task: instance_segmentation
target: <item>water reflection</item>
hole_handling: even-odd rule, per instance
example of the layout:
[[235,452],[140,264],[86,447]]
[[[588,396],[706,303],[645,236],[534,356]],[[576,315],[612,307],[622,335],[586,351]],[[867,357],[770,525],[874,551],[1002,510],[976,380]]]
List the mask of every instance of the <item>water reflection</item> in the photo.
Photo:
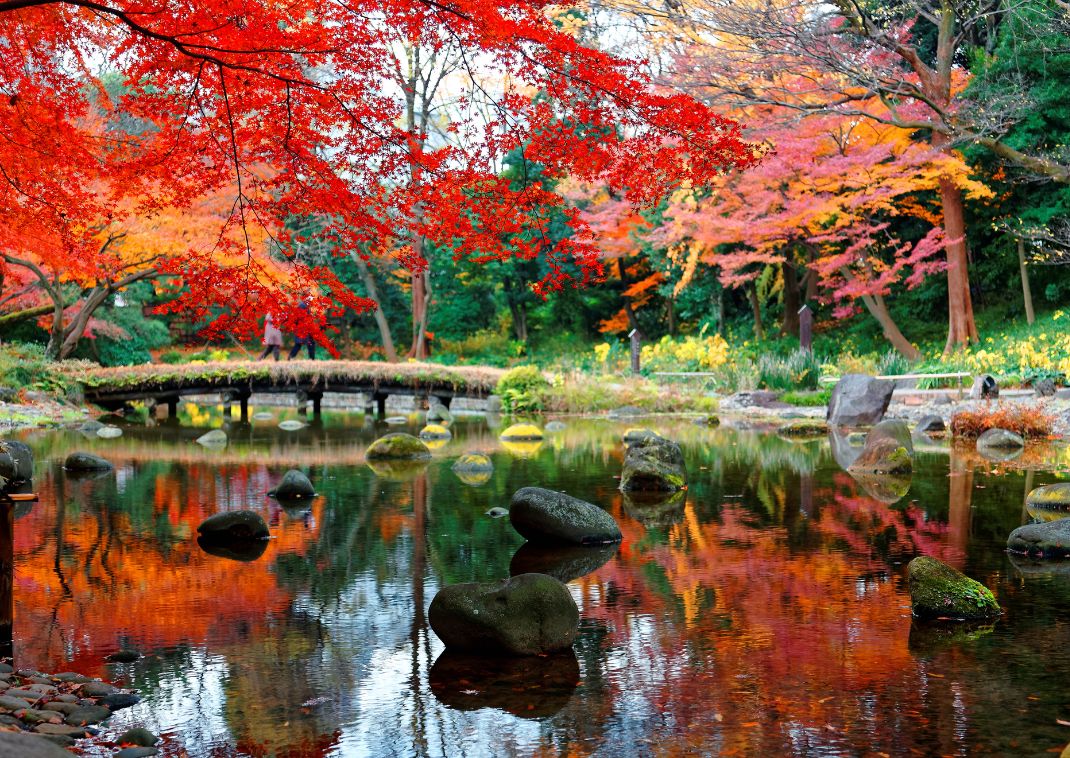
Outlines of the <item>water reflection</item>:
[[[760,431],[698,427],[685,420],[648,419],[655,431],[681,441],[691,476],[686,498],[654,504],[625,500],[617,490],[626,422],[572,420],[528,455],[507,449],[483,421],[457,421],[452,442],[418,469],[379,471],[364,464],[365,447],[386,427],[364,425],[364,418],[324,414],[322,425],[287,433],[276,426],[283,414],[232,427],[227,448],[209,451],[192,440],[224,419],[209,412],[196,427],[126,427],[122,438],[102,441],[63,431],[25,435],[37,455],[40,502],[14,522],[16,664],[123,678],[146,696],[142,703],[115,716],[113,730],[140,724],[168,734],[173,755],[255,755],[718,754],[765,755],[1040,754],[1065,744],[1070,695],[1061,685],[1070,673],[1070,598],[1062,572],[1028,565],[1003,553],[1007,533],[1030,518],[1022,506],[1028,488],[1054,481],[1065,461],[1060,450],[1028,448],[1015,462],[986,462],[970,448],[919,445],[913,479],[897,502],[875,497],[838,465],[845,452],[835,441],[797,444]],[[426,624],[426,607],[438,588],[455,582],[491,580],[536,569],[566,579],[582,611],[574,658],[477,663],[446,655]],[[483,515],[528,484],[559,489],[603,506],[620,522],[625,541],[605,549],[542,552],[524,544],[506,520]],[[943,559],[993,588],[1006,612],[993,629],[920,629],[910,618],[904,565],[918,553]],[[196,542],[196,525],[213,512],[242,508],[256,510],[269,523],[273,537],[253,561],[208,554]],[[290,467],[304,470],[322,496],[291,510],[264,495]],[[107,456],[116,469],[98,478],[75,480],[58,465],[73,448]],[[495,469],[478,488],[466,485],[449,468],[466,451],[489,454]],[[132,663],[109,663],[108,655],[132,647],[144,655]]]

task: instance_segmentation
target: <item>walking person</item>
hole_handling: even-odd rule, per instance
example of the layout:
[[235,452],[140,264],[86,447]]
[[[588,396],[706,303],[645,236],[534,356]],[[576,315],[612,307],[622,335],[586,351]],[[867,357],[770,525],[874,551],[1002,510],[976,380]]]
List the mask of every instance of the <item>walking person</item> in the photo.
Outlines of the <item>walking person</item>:
[[[298,327],[298,331],[307,331],[303,337],[299,333],[295,334],[295,338],[294,345],[289,354],[288,360],[293,360],[300,350],[303,345],[307,347],[310,360],[315,360],[315,342],[310,333],[299,322]],[[303,301],[298,304],[298,309],[308,312],[309,308],[308,304]]]
[[274,325],[272,313],[268,312],[265,319],[263,343],[266,347],[258,360],[264,360],[269,354],[274,353],[275,361],[279,361],[283,338],[282,332]]

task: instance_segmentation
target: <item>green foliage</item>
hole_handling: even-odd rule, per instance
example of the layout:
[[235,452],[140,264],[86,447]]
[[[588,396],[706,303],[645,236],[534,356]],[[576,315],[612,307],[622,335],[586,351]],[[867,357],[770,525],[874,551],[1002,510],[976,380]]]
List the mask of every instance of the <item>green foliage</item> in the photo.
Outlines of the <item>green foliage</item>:
[[159,362],[166,364],[175,364],[182,363],[184,359],[183,353],[175,349],[171,349],[162,353],[159,357]]
[[507,411],[513,413],[539,411],[544,407],[545,397],[550,385],[537,367],[527,365],[517,367],[506,372],[497,383],[496,393],[502,397],[503,408]]
[[773,390],[813,390],[817,388],[821,373],[821,363],[811,351],[797,350],[785,358],[778,356],[765,354],[760,356],[758,362],[758,385],[763,388]]
[[0,347],[0,387],[47,392],[53,395],[77,397],[77,384],[64,373],[64,365],[46,361],[44,346],[30,343],[13,343]]
[[1061,370],[1055,368],[1043,367],[1027,368],[1021,375],[1022,382],[1029,385],[1034,385],[1041,381],[1049,379],[1053,381],[1056,385],[1066,385],[1067,381],[1066,374]]
[[911,361],[895,350],[888,350],[880,356],[877,362],[876,370],[878,375],[887,376],[896,376],[906,374],[913,373],[914,365]]
[[798,391],[790,390],[782,394],[778,399],[782,402],[795,406],[804,407],[818,407],[827,405],[831,397],[832,389],[826,389],[815,391]]

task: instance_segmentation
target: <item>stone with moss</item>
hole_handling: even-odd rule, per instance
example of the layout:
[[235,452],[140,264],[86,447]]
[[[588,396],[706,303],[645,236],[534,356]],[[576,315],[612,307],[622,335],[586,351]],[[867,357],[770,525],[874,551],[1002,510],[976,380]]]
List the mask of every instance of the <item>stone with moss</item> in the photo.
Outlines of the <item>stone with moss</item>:
[[69,471],[107,471],[113,469],[113,464],[105,459],[87,452],[76,451],[68,455],[64,463],[64,468]]
[[939,619],[966,620],[993,618],[1001,613],[1000,607],[988,588],[951,567],[933,558],[923,556],[913,559],[908,566],[908,576],[913,616],[924,619]]
[[1012,531],[1008,538],[1007,547],[1009,551],[1037,558],[1070,558],[1070,519],[1064,518],[1046,522],[1021,526]]
[[625,456],[620,485],[621,491],[675,491],[685,488],[687,484],[687,473],[683,454],[678,444],[661,437],[653,437],[640,440],[629,446]]
[[452,438],[452,434],[450,430],[444,426],[439,424],[428,424],[418,433],[421,440],[448,440]]
[[871,474],[891,474],[902,476],[912,473],[914,453],[910,431],[906,423],[900,420],[885,420],[874,426],[867,436],[863,450],[850,466],[850,471]]
[[660,436],[651,430],[646,428],[628,428],[622,436],[622,441],[626,444],[633,444],[642,440]]
[[814,419],[799,419],[787,423],[779,427],[777,430],[778,435],[788,438],[799,439],[811,439],[822,438],[828,434],[828,424],[822,420]]
[[542,430],[532,424],[527,424],[522,423],[512,425],[505,429],[498,437],[504,441],[541,441],[544,437]]
[[432,629],[449,650],[488,655],[514,655],[519,656],[542,655],[568,649],[572,646],[578,630],[579,610],[567,587],[551,575],[528,573],[497,582],[457,584],[444,588],[433,598],[428,611],[428,620]]
[[623,537],[618,525],[611,515],[598,506],[563,493],[536,487],[525,487],[513,494],[510,507],[510,522],[521,535],[530,541],[544,543],[592,545],[619,542]]
[[494,468],[492,460],[486,455],[478,453],[468,453],[459,457],[451,467],[454,472],[493,472]]
[[424,442],[414,436],[404,433],[391,433],[379,438],[370,445],[366,453],[366,459],[371,460],[421,460],[431,458],[431,451]]

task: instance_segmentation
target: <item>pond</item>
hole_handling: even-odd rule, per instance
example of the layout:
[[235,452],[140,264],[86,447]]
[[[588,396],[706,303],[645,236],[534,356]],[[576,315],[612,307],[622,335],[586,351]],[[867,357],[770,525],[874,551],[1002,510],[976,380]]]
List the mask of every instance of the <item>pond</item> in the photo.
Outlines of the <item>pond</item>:
[[[19,507],[15,528],[15,665],[47,671],[73,670],[122,682],[143,694],[143,702],[112,717],[109,731],[142,725],[166,736],[165,755],[213,756],[756,755],[1048,755],[1062,751],[1070,734],[1070,564],[1019,565],[1003,550],[1009,531],[1030,519],[1022,504],[1027,490],[1066,476],[1066,451],[1045,445],[1012,462],[989,463],[972,450],[936,442],[920,446],[909,491],[896,502],[841,470],[828,440],[793,442],[766,430],[697,426],[688,419],[649,417],[639,422],[682,443],[692,479],[685,499],[655,509],[624,501],[617,488],[626,422],[574,418],[542,443],[502,444],[492,419],[458,420],[453,437],[424,468],[375,471],[364,462],[365,446],[388,429],[356,414],[325,414],[322,423],[287,433],[276,426],[294,411],[273,410],[271,419],[231,426],[229,447],[210,451],[192,440],[224,420],[215,409],[190,409],[182,427],[127,427],[120,439],[97,439],[69,430],[20,434],[36,453],[39,504]],[[559,571],[580,606],[581,625],[573,656],[483,662],[447,655],[427,623],[426,608],[439,588],[458,582],[494,579],[529,570]],[[484,514],[527,485],[559,489],[607,508],[625,534],[619,549],[550,555],[527,549],[507,521]],[[993,588],[1005,614],[989,626],[922,626],[912,622],[905,578],[906,563],[920,553],[939,558]],[[254,508],[268,520],[274,537],[260,556],[244,562],[202,551],[195,539],[198,522],[218,510]],[[288,468],[307,472],[321,494],[306,510],[286,511],[264,495]],[[116,471],[95,479],[65,476],[60,462],[77,448],[113,460]],[[475,450],[492,456],[496,469],[487,481],[462,481],[450,468],[457,455]],[[108,663],[109,654],[132,647],[143,654],[134,663]]]

